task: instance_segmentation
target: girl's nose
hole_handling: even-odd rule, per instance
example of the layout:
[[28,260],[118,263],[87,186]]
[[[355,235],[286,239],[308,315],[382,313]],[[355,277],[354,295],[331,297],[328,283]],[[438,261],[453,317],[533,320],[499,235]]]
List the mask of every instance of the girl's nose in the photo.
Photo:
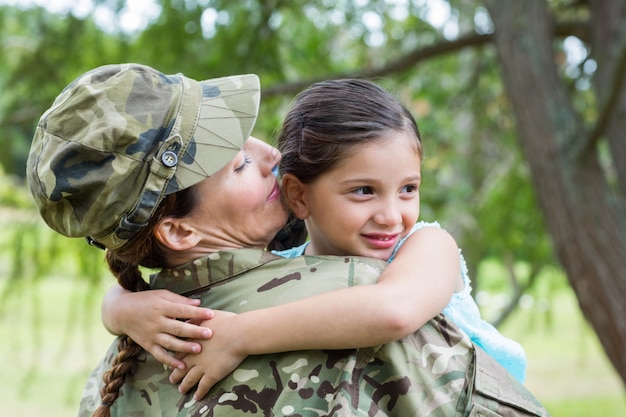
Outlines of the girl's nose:
[[394,226],[402,222],[402,216],[399,208],[396,203],[391,201],[386,200],[382,202],[381,206],[377,212],[374,217],[374,221],[378,224],[386,226]]

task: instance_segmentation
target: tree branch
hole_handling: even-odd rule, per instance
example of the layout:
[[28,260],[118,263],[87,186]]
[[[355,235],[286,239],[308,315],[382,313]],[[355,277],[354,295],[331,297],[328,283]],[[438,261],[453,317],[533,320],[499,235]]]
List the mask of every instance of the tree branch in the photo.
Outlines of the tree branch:
[[391,74],[397,74],[412,68],[418,63],[426,59],[440,56],[460,50],[467,47],[481,45],[492,41],[492,34],[470,34],[453,41],[444,41],[424,47],[420,47],[415,49],[411,52],[384,66],[367,71],[341,73],[308,80],[277,85],[263,90],[263,97],[269,97],[295,93],[316,82],[334,78],[373,78],[385,76]]
[[521,298],[534,284],[542,268],[542,265],[538,265],[532,264],[532,268],[528,276],[527,281],[524,285],[521,285],[520,280],[518,279],[514,269],[514,260],[509,252],[507,257],[505,256],[504,263],[507,269],[511,283],[513,287],[513,294],[504,308],[496,319],[491,322],[492,325],[497,328],[508,318],[518,305]]
[[[336,78],[375,78],[403,72],[413,68],[416,64],[427,59],[438,57],[451,53],[455,53],[462,49],[492,43],[494,34],[480,34],[472,33],[451,41],[446,40],[424,47],[419,47],[384,66],[367,71],[330,74],[318,78],[288,83],[279,84],[263,89],[262,93],[264,98],[296,93],[316,82]],[[554,32],[555,37],[575,36],[586,42],[588,38],[588,21],[569,21],[556,24]]]
[[588,154],[597,144],[608,127],[610,119],[613,114],[618,102],[622,95],[622,91],[626,77],[626,36],[624,36],[620,44],[619,57],[611,78],[611,86],[606,90],[610,92],[607,98],[600,108],[599,116],[589,134],[580,147],[574,148],[574,157],[580,158]]

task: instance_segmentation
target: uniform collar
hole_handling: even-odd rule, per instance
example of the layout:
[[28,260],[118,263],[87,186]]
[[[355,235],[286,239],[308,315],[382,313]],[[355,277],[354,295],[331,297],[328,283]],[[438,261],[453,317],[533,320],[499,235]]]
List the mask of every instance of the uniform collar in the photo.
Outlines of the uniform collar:
[[263,265],[280,257],[262,249],[254,249],[246,248],[244,249],[225,250],[208,255],[174,268],[165,269],[151,276],[151,289],[166,289],[182,295],[186,295],[218,284],[235,278],[245,272]]

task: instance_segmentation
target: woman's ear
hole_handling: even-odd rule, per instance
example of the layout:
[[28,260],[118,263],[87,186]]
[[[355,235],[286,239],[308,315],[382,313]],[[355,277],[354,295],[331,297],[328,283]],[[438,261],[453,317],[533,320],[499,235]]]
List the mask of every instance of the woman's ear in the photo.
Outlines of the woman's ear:
[[282,188],[285,199],[291,211],[300,219],[306,219],[310,215],[307,203],[307,193],[308,187],[292,174],[285,174],[282,178]]
[[198,244],[200,240],[200,235],[196,233],[194,228],[189,225],[184,219],[166,217],[158,223],[154,230],[155,236],[161,243],[170,249],[177,251],[190,249]]

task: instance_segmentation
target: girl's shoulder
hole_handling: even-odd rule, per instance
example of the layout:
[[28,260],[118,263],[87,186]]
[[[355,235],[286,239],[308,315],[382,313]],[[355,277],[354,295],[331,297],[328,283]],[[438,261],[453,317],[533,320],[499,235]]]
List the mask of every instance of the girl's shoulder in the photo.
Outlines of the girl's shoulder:
[[432,227],[444,230],[438,222],[434,221],[435,222],[418,221],[413,227],[410,233],[409,234],[414,232],[415,231],[425,227]]
[[[418,230],[425,228],[430,227],[436,228],[447,232],[437,221],[429,222],[423,221],[419,221],[413,226],[411,230],[399,243],[394,250],[391,257],[390,256],[389,262],[394,259],[397,253],[398,249],[402,246],[409,236]],[[454,293],[453,299],[458,296],[467,297],[471,297],[471,281],[469,277],[468,268],[464,257],[460,248],[459,247],[459,252],[461,267],[461,271],[462,277],[465,287],[462,293]]]

